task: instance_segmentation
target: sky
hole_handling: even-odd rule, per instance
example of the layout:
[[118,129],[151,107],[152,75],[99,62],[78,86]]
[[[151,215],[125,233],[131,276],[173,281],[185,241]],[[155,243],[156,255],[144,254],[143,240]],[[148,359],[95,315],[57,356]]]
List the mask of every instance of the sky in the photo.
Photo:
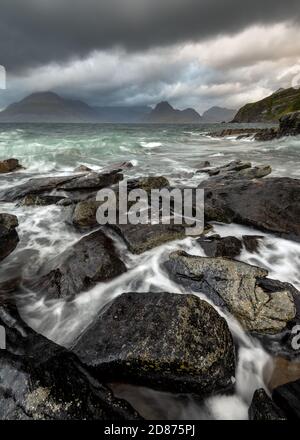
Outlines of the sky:
[[167,100],[176,108],[193,107],[201,113],[213,105],[237,109],[246,103],[261,99],[282,87],[300,86],[300,0],[77,0],[0,0],[0,65],[5,66],[7,78],[7,90],[0,90],[0,109],[32,92],[52,90],[66,97],[79,98],[92,105],[154,105],[160,101]]

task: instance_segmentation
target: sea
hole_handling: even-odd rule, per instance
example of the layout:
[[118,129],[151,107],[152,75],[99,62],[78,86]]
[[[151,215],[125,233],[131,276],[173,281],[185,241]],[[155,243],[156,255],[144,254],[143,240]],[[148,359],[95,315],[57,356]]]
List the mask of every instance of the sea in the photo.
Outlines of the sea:
[[[258,142],[251,138],[237,139],[236,135],[217,139],[212,133],[227,128],[242,128],[247,126],[233,124],[186,125],[96,124],[0,124],[0,160],[12,157],[18,159],[25,168],[15,173],[0,176],[0,190],[19,184],[36,177],[72,174],[78,165],[85,165],[97,171],[115,163],[131,161],[133,167],[124,171],[125,178],[164,175],[172,185],[195,187],[208,176],[203,173],[197,173],[203,161],[209,161],[212,166],[219,166],[236,159],[250,161],[255,165],[272,165],[272,176],[286,176],[300,179],[300,137],[290,137],[267,142]],[[35,330],[63,346],[71,347],[75,340],[87,327],[107,303],[124,292],[162,292],[189,293],[169,279],[161,267],[171,251],[182,249],[191,254],[205,256],[204,252],[192,237],[162,245],[140,255],[131,254],[117,236],[111,235],[128,269],[127,273],[108,283],[100,283],[90,290],[79,294],[74,301],[50,300],[40,294],[27,293],[19,305],[21,316]],[[128,399],[146,418],[159,419],[247,419],[249,406],[255,389],[264,387],[272,370],[272,358],[265,351],[258,340],[245,333],[235,318],[219,310],[227,321],[238,347],[236,375],[236,393],[230,396],[214,396],[200,402],[189,396],[179,396],[142,387],[120,385],[114,389],[116,395]],[[60,206],[22,207],[12,203],[0,203],[0,211],[15,214],[19,220],[18,232],[20,241],[15,251],[0,264],[0,282],[16,276],[30,277],[37,273],[41,266],[75,243],[83,235],[66,223]],[[269,277],[294,284],[295,288],[300,288],[300,244],[236,224],[214,224],[214,232],[223,236],[264,235],[265,239],[256,254],[250,254],[244,249],[239,259],[250,264],[261,266],[269,271]]]

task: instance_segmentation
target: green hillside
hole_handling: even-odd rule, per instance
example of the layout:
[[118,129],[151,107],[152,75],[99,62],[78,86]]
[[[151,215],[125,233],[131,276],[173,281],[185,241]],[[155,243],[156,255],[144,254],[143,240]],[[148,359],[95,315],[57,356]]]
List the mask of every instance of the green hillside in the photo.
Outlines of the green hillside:
[[280,90],[258,102],[246,104],[238,111],[233,121],[239,123],[264,122],[278,122],[280,117],[288,113],[300,110],[300,89],[288,88],[290,89],[280,89]]

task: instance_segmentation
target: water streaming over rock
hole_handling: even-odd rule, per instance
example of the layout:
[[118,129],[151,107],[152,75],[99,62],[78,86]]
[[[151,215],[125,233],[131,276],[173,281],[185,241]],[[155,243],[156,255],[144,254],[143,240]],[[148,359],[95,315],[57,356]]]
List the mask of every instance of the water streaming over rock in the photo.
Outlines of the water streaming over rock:
[[[209,126],[163,126],[74,124],[44,124],[24,125],[0,124],[0,160],[14,156],[27,168],[14,174],[0,176],[0,188],[9,187],[27,180],[31,177],[68,174],[81,163],[98,171],[111,163],[131,160],[135,166],[125,172],[125,177],[156,175],[165,175],[173,185],[184,185],[195,186],[208,176],[196,172],[202,161],[209,160],[214,167],[236,159],[249,160],[256,164],[270,164],[273,169],[273,175],[300,178],[300,138],[281,139],[266,144],[247,139],[239,140],[229,138],[215,139],[208,134],[217,127]],[[86,328],[103,306],[123,292],[138,292],[165,291],[185,294],[186,290],[170,280],[162,268],[162,264],[173,250],[182,249],[193,255],[205,255],[200,246],[191,238],[166,244],[138,256],[130,253],[122,241],[113,232],[108,232],[114,240],[129,271],[108,283],[100,283],[87,292],[82,292],[74,301],[55,300],[51,301],[30,292],[20,299],[20,308],[23,319],[39,332],[62,345],[71,346],[76,337]],[[200,403],[189,397],[176,396],[138,387],[128,387],[116,389],[116,393],[142,408],[146,416],[161,418],[188,418],[245,419],[254,390],[265,385],[268,373],[266,366],[270,364],[270,357],[261,347],[257,340],[248,336],[232,316],[219,311],[226,318],[238,347],[238,358],[236,376],[236,394],[232,396],[214,396]],[[64,222],[61,208],[56,206],[20,207],[10,203],[1,203],[0,211],[18,215],[20,242],[16,250],[0,265],[0,281],[22,274],[25,279],[35,274],[41,265],[78,240],[82,235]],[[234,224],[228,225],[214,225],[214,231],[222,236],[264,235],[265,239],[256,253],[250,253],[244,249],[240,257],[242,261],[266,268],[271,278],[289,282],[300,288],[300,244]]]

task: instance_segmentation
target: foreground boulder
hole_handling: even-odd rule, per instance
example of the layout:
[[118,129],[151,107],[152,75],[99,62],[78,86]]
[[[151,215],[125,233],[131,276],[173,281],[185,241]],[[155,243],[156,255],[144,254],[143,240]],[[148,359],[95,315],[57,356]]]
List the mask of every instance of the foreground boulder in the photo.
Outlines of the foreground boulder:
[[170,254],[169,260],[165,263],[165,267],[172,279],[185,286],[190,290],[201,292],[205,294],[216,304],[229,310],[239,321],[246,330],[264,333],[277,333],[284,329],[289,321],[296,317],[296,307],[292,293],[288,290],[273,291],[265,289],[259,285],[259,280],[267,276],[268,272],[264,269],[226,258],[211,258],[192,256],[184,252],[175,252]]
[[255,391],[249,410],[249,420],[288,420],[283,412],[273,401],[266,393],[264,389],[260,389]]
[[4,213],[0,213],[0,261],[7,257],[16,247],[19,241],[18,232],[17,234],[16,228],[18,225],[18,220],[16,216],[10,214]]
[[73,350],[85,365],[98,377],[113,382],[125,381],[130,383],[148,386],[161,390],[187,393],[192,392],[204,395],[215,393],[231,388],[235,369],[235,360],[233,342],[226,322],[211,305],[193,295],[182,295],[167,293],[124,293],[101,311],[98,317],[74,345]]
[[84,237],[45,266],[41,271],[37,279],[29,281],[25,284],[32,290],[47,294],[51,298],[72,298],[77,294],[92,287],[95,283],[108,281],[126,271],[126,267],[117,255],[112,240],[105,235],[102,231],[98,230]]
[[17,159],[12,158],[6,160],[0,161],[0,174],[5,173],[7,173],[21,169],[22,167]]
[[125,402],[114,398],[111,392],[104,386],[92,377],[73,354],[36,333],[23,322],[14,306],[1,303],[0,308],[0,325],[5,328],[6,338],[6,348],[0,350],[0,420],[109,420],[114,419],[125,420],[135,420],[140,418],[136,412]]
[[300,180],[289,178],[276,178],[271,178],[256,180],[236,180],[224,185],[224,182],[217,182],[208,180],[201,183],[200,187],[205,189],[205,216],[207,221],[218,221],[228,223],[234,222],[254,227],[258,229],[275,233],[290,239],[300,240]]
[[276,404],[283,409],[288,419],[300,420],[300,380],[298,380],[293,382],[280,386],[273,391],[272,396],[273,399]]

